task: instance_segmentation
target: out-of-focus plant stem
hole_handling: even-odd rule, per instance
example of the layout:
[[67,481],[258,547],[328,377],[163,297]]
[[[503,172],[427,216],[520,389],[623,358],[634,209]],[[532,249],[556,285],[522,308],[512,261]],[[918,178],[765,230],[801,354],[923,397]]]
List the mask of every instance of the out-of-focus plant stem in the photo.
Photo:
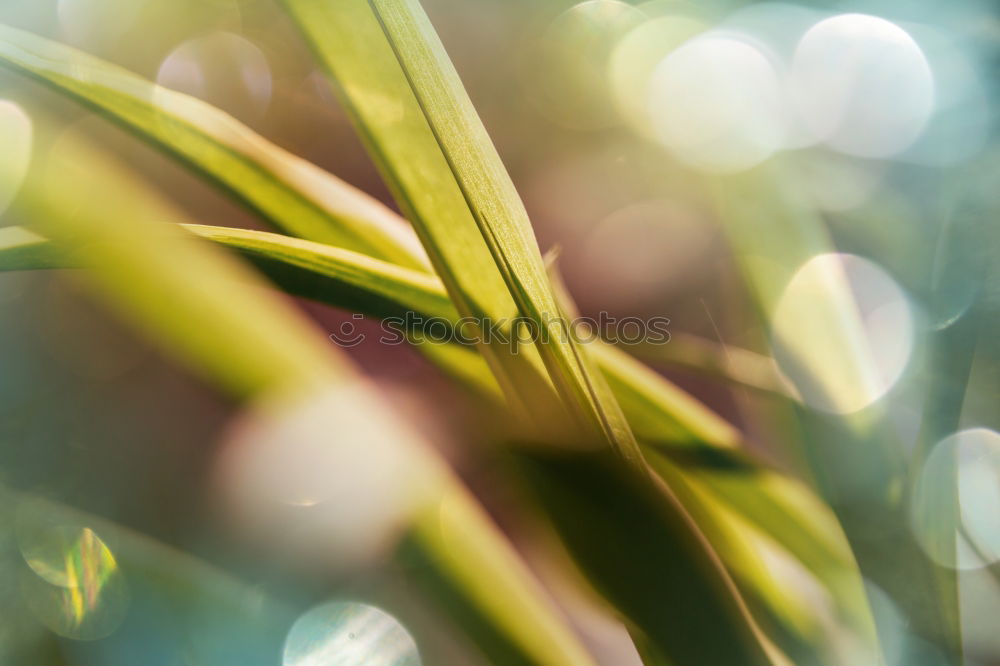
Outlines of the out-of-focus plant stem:
[[688,334],[672,334],[668,344],[641,343],[637,345],[622,347],[630,354],[646,362],[656,362],[673,365],[722,378],[730,382],[765,393],[788,397],[789,388],[782,380],[773,359],[769,356],[748,349],[717,343],[707,339]]
[[[961,663],[960,637],[957,622],[957,600],[950,592],[944,597],[936,568],[923,552],[910,529],[905,500],[908,471],[905,458],[878,402],[860,412],[843,415],[825,414],[806,407],[796,407],[806,457],[821,492],[837,513],[864,576],[891,596],[914,634],[931,642],[955,664]],[[725,228],[765,322],[769,322],[783,290],[800,266],[817,254],[835,251],[822,222],[796,192],[794,175],[778,164],[720,180],[715,190]],[[843,310],[834,319],[843,330],[830,329],[824,352],[833,363],[855,364],[860,377],[870,359],[858,354],[850,340],[857,313]],[[876,617],[876,626],[883,649],[898,638],[898,627],[879,625]],[[831,294],[830,307],[837,308],[837,299],[848,295]],[[809,376],[809,358],[797,359]]]

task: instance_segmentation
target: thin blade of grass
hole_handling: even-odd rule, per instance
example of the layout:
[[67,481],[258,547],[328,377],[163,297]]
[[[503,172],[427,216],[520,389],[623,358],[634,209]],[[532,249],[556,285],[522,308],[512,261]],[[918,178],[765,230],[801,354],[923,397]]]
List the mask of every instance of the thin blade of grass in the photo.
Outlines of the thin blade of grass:
[[652,345],[642,344],[630,347],[629,354],[645,362],[666,364],[687,368],[712,377],[720,377],[734,384],[759,391],[766,395],[789,398],[789,390],[785,381],[781,378],[773,357],[744,348],[725,345],[692,335],[680,333],[671,335],[669,344]]
[[761,534],[771,539],[807,569],[826,590],[844,620],[866,640],[874,644],[874,625],[865,597],[863,583],[849,546],[834,515],[826,505],[801,483],[764,467],[746,463],[741,468],[710,469],[673,460],[662,450],[650,454],[651,465],[660,473],[674,479],[679,479],[697,496],[703,497],[702,505],[710,512],[732,514]]
[[[590,366],[585,352],[566,331],[565,317],[550,286],[548,276],[526,212],[510,178],[441,43],[418,2],[391,0],[370,2],[429,127],[434,136],[499,271],[521,314],[533,320],[540,331],[548,331],[552,337],[538,346],[550,376],[564,401],[627,460],[640,461],[638,446],[613,396]],[[451,268],[457,272],[469,270],[460,265]]]
[[[691,449],[687,439],[667,440],[646,453],[657,467],[675,463],[683,472],[686,484],[698,484],[705,489],[699,494],[688,493],[681,501],[695,517],[709,512],[730,511],[785,549],[823,583],[845,617],[863,631],[868,617],[851,555],[829,510],[803,486],[727,448],[711,448],[711,452]],[[356,253],[265,232],[185,224],[187,231],[238,251],[291,293],[382,318],[415,313],[428,320],[455,322],[459,318],[438,281],[423,274],[395,267]],[[49,242],[18,227],[0,230],[0,270],[66,267]],[[454,353],[456,360],[442,365],[452,372],[469,372],[470,361],[480,362],[475,376],[463,380],[498,399],[496,383],[474,349],[456,344],[426,346],[437,353]],[[758,599],[756,607],[778,597],[769,578],[753,568],[737,566],[733,573],[751,598]],[[647,418],[646,402],[637,405],[639,422],[653,423],[651,432],[662,436],[662,410],[654,399]],[[642,368],[651,394],[656,395],[659,390],[656,374]],[[713,543],[728,566],[737,557],[731,546],[721,547]],[[789,610],[769,610],[767,614],[785,618]],[[613,378],[614,358],[605,370]],[[23,251],[30,250],[32,258],[25,262]],[[414,542],[410,548],[421,554],[420,545]],[[631,403],[627,397],[622,400],[628,412]],[[495,643],[490,631],[483,640]],[[788,633],[797,629],[792,621]],[[678,450],[692,450],[688,456]]]
[[[407,224],[383,205],[329,174],[281,150],[219,110],[193,98],[169,91],[111,64],[71,48],[22,31],[0,26],[0,63],[40,79],[61,93],[97,108],[144,139],[164,149],[190,167],[215,179],[227,192],[251,205],[276,225],[307,239],[338,245],[405,266],[427,270],[427,259]],[[732,434],[722,420],[676,389],[676,404],[664,391],[656,399],[671,415],[658,417],[661,437],[712,439],[711,430],[725,439]],[[609,381],[621,384],[639,399],[648,400],[641,372],[632,372],[622,353],[598,351],[602,356],[614,355],[626,369],[617,369]],[[375,95],[370,110],[376,110],[379,102],[394,108],[388,98]],[[159,100],[181,111],[173,114],[156,106]],[[427,191],[435,183],[417,181],[416,190]],[[670,423],[674,421],[688,422],[691,432]],[[437,196],[447,201],[446,187]]]
[[268,222],[295,235],[342,246],[411,267],[424,268],[428,263],[411,231],[389,208],[316,166],[276,146],[220,110],[193,97],[164,88],[115,65],[65,45],[11,27],[0,25],[0,64],[27,75],[100,112],[217,183],[262,216]]
[[[50,163],[44,184],[37,176],[27,179],[18,210],[58,246],[72,264],[80,267],[100,295],[127,320],[217,386],[256,403],[276,397],[308,395],[337,385],[363,394],[370,390],[330,342],[284,299],[270,290],[252,269],[184,230],[179,214],[85,144],[69,137],[59,143],[68,164],[83,163],[88,166],[86,179],[63,180]],[[508,542],[444,464],[412,434],[412,440],[397,442],[405,451],[414,453],[414,475],[426,473],[431,494],[414,508],[405,534],[423,544],[432,555],[436,573],[451,582],[476,617],[529,663],[556,666],[568,663],[591,664],[592,659],[553,609],[549,599]],[[397,417],[372,395],[370,418],[390,421]],[[489,590],[469,578],[469,563],[476,563],[481,579],[493,581]],[[115,200],[114,218],[104,214],[102,202]],[[410,438],[410,432],[402,423],[399,432]],[[45,187],[57,181],[59,188]]]
[[[646,484],[636,483],[632,469],[610,450],[574,454],[541,448],[514,451],[530,490],[539,497],[567,548],[598,591],[673,664],[782,664],[787,663],[761,632],[728,576],[720,579],[715,567],[723,566],[714,550],[706,549],[705,560],[692,564],[690,547],[676,535],[690,532],[694,526],[687,512],[674,509],[676,498],[659,480]],[[740,619],[734,622],[729,604],[739,604]],[[729,588],[725,597],[717,591],[720,581]]]
[[[806,396],[810,390],[842,413],[828,415],[804,405],[796,411],[805,442],[804,449],[824,498],[836,512],[863,574],[892,597],[920,639],[934,642],[952,664],[960,661],[961,639],[955,595],[941,588],[938,574],[914,541],[898,489],[906,484],[905,460],[897,436],[880,403],[870,395],[875,367],[858,308],[845,275],[833,272],[824,282],[811,284],[806,314],[800,301],[795,323],[774,335],[798,391]],[[747,172],[721,178],[713,184],[721,219],[765,326],[769,326],[782,300],[784,290],[804,263],[817,255],[835,251],[828,229],[811,204],[803,199],[797,174],[788,162],[778,160]],[[898,639],[892,626],[878,626],[884,649]],[[887,539],[896,544],[891,559],[884,556]]]
[[601,369],[611,389],[621,405],[635,434],[640,440],[650,442],[663,442],[669,445],[686,442],[728,449],[736,447],[742,436],[733,426],[710,410],[702,403],[657,373],[614,346],[598,341],[586,345],[588,350]]
[[[438,320],[454,325],[460,317],[439,279],[419,271],[409,270],[352,251],[268,232],[201,225],[185,225],[188,231],[232,249],[249,259],[280,287],[293,294],[384,319],[413,313],[425,321]],[[701,403],[614,346],[594,343],[589,347],[627,416],[630,425],[640,439],[670,445],[688,442],[728,448],[737,445],[739,432]],[[59,258],[51,244],[39,236],[17,227],[0,230],[0,270],[70,267],[65,258]],[[463,376],[488,394],[495,395],[500,389],[473,348],[456,345],[425,345],[420,348],[442,361],[449,372]]]
[[792,655],[810,648],[814,651],[824,643],[821,633],[821,619],[813,601],[805,597],[806,591],[797,587],[782,584],[768,568],[760,553],[760,533],[741,521],[728,506],[709,496],[705,486],[697,482],[689,473],[662,457],[650,459],[650,464],[675,491],[689,509],[691,514],[730,570],[757,617],[764,620],[763,628],[773,635],[795,637],[784,648]]
[[[411,81],[414,69],[392,49],[395,42],[384,34],[378,9],[361,0],[335,3],[289,1],[285,3],[326,66],[401,207],[413,223],[460,314],[502,321],[524,316],[537,334],[550,336],[549,345],[524,344],[512,355],[507,345],[483,345],[483,353],[509,399],[535,428],[554,438],[569,431],[564,419],[575,416],[578,433],[570,438],[610,438],[634,456],[637,450],[623,421],[595,402],[594,389],[566,332],[552,329],[560,314],[548,290],[540,254],[521,207],[520,217],[510,217],[520,203],[510,186],[496,187],[507,176],[479,122],[458,81]],[[429,73],[449,72],[451,65],[441,51],[424,62]],[[447,84],[432,96],[446,104],[432,108],[424,84]],[[440,121],[454,111],[467,124],[451,128]],[[427,32],[416,41],[407,43],[406,53],[418,55]],[[475,171],[477,156],[492,160],[490,172]],[[464,154],[456,155],[455,142],[466,144]],[[451,105],[458,98],[463,106]],[[491,207],[482,208],[487,198]]]
[[[656,449],[672,459],[690,475],[700,478],[717,498],[784,547],[826,583],[833,582],[825,572],[850,569],[851,557],[827,508],[803,486],[771,470],[735,449],[735,431],[724,422],[672,420],[673,413],[682,416],[706,409],[697,402],[692,410],[686,404],[694,400],[658,375],[610,345],[593,345],[602,370],[615,390],[631,423],[643,441],[652,440]],[[424,320],[456,324],[459,317],[438,280],[419,272],[403,269],[354,252],[266,232],[188,224],[185,230],[234,250],[251,261],[274,282],[292,294],[383,319],[413,313]],[[0,229],[0,270],[63,268],[70,266],[53,245],[41,237],[18,227]],[[474,348],[457,344],[428,344],[444,369],[485,394],[498,397],[499,388]]]

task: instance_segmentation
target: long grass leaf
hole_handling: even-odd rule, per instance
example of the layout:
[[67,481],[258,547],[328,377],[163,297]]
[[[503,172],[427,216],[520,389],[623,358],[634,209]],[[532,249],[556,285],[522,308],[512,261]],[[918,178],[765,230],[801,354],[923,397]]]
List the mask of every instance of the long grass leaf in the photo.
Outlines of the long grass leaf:
[[[730,578],[720,578],[715,567],[723,567],[715,551],[705,547],[705,561],[691,562],[692,549],[683,536],[694,529],[688,512],[673,509],[676,497],[661,483],[636,484],[633,470],[609,450],[573,455],[545,449],[527,449],[517,453],[530,487],[539,497],[569,551],[595,586],[671,663],[752,664],[785,664],[782,655],[772,648],[752,618]],[[738,604],[740,616],[734,620],[731,604]],[[720,593],[719,584],[727,586],[727,593]]]
[[65,45],[11,27],[0,25],[0,64],[38,80],[95,109],[218,183],[277,227],[295,235],[339,245],[411,267],[426,267],[426,260],[410,229],[381,203],[312,164],[271,143],[219,109],[187,95],[164,88],[115,65]]
[[[60,184],[56,198],[37,176],[28,179],[19,210],[63,251],[71,264],[80,267],[102,297],[144,333],[215,384],[237,395],[258,402],[282,396],[308,394],[338,386],[365,395],[369,390],[350,365],[306,318],[270,289],[252,269],[169,221],[183,221],[179,214],[82,142],[65,140],[60,144],[68,163],[85,163],[88,168],[85,180],[61,179],[51,165],[46,174]],[[592,663],[590,657],[554,611],[546,595],[513,550],[461,483],[402,423],[398,445],[415,456],[412,474],[426,473],[430,495],[414,507],[407,534],[432,552],[437,573],[450,581],[476,613],[532,664]],[[392,423],[393,414],[372,394],[370,418]],[[476,562],[480,576],[494,582],[488,590],[468,579],[468,562]],[[114,198],[116,215],[109,219],[99,203]]]
[[[484,355],[510,398],[536,427],[553,434],[545,425],[560,414],[559,403],[565,405],[583,430],[617,443],[632,456],[637,450],[623,419],[614,414],[615,406],[597,404],[593,386],[577,350],[559,326],[559,312],[549,292],[540,254],[516,194],[442,50],[428,52],[424,48],[436,40],[431,31],[404,33],[405,46],[386,21],[401,16],[359,0],[336,3],[298,2],[285,2],[330,72],[403,210],[413,222],[454,303],[462,314],[490,318],[494,321],[525,317],[537,333],[551,338],[549,344],[525,345],[512,355],[506,346],[483,345]],[[428,95],[427,86],[436,86],[434,96]],[[533,372],[523,370],[525,363],[532,365]],[[425,73],[434,80],[418,78]]]
[[[689,434],[680,439],[658,440],[661,453],[649,452],[656,469],[668,464],[677,464],[683,471],[686,485],[698,483],[705,490],[681,496],[685,506],[696,517],[712,511],[730,511],[785,549],[824,584],[846,618],[862,631],[866,630],[867,613],[850,552],[830,511],[803,486],[744,457],[723,448],[686,456],[675,451],[684,448]],[[291,293],[379,317],[404,317],[408,311],[429,320],[456,323],[458,316],[438,281],[419,272],[402,269],[353,252],[265,232],[185,224],[186,230],[239,252]],[[67,267],[52,245],[39,236],[16,227],[0,230],[0,271]],[[627,359],[640,370],[650,397],[634,404],[625,381],[619,398],[641,434],[646,423],[650,434],[660,436],[680,427],[665,422],[664,411],[655,397],[665,389],[668,396],[677,390],[632,359]],[[448,372],[473,374],[464,381],[491,395],[498,389],[475,350],[456,344],[431,344],[426,349],[455,354],[455,361],[442,364]],[[758,571],[737,565],[733,573],[753,599],[775,599],[772,581]],[[619,366],[617,356],[605,356],[613,347],[602,345],[598,358],[614,387]],[[731,542],[727,547],[716,547],[727,564],[734,562]],[[666,461],[666,451],[673,453],[676,463]],[[479,361],[478,370],[469,370],[474,361]]]
[[[455,324],[460,317],[438,279],[423,272],[405,269],[352,251],[267,232],[200,225],[185,225],[190,232],[240,252],[287,292],[381,318],[404,318],[408,311],[424,321],[435,320]],[[740,434],[724,420],[670,382],[610,345],[593,343],[590,348],[639,439],[669,445],[689,442],[729,448],[737,444]],[[56,248],[38,235],[16,227],[0,230],[0,270],[70,267],[64,258],[56,257]],[[470,347],[429,345],[423,348],[444,361],[447,371],[460,374],[487,393],[495,394],[499,389],[479,355]]]
[[713,377],[720,377],[734,384],[775,396],[788,397],[789,391],[786,381],[782,378],[772,357],[743,348],[725,345],[692,335],[680,333],[671,335],[669,344],[654,345],[642,344],[630,348],[629,353],[644,362],[661,363],[686,368]]
[[[338,245],[405,266],[426,270],[426,257],[406,223],[384,206],[325,172],[281,150],[219,110],[187,96],[164,89],[118,67],[77,50],[22,31],[0,26],[0,62],[44,81],[62,93],[96,107],[138,135],[180,158],[185,164],[214,178],[230,193],[259,210],[276,225],[307,239]],[[709,439],[731,439],[732,431],[719,418],[678,390],[669,390],[655,398],[667,413],[649,417],[662,428],[658,437]],[[599,355],[617,358],[612,381],[642,400],[649,400],[644,374],[618,352],[598,350]],[[360,87],[353,95],[362,100],[359,106],[374,115],[380,107],[390,116],[398,110],[390,98]],[[437,192],[453,222],[460,220],[462,202],[443,186]],[[411,174],[417,194],[431,191],[430,171]],[[401,121],[401,131],[389,137],[417,136],[420,132]],[[690,432],[670,424],[677,420],[690,422]],[[407,159],[395,165],[397,175],[405,172]],[[179,109],[174,114],[160,105]],[[459,241],[459,253],[468,249]]]
[[[831,270],[820,278],[809,278],[807,297],[796,300],[794,318],[771,331],[774,345],[786,362],[783,368],[801,394],[811,396],[836,415],[825,415],[806,406],[798,411],[808,460],[826,501],[836,510],[862,573],[892,598],[919,636],[936,644],[952,661],[962,651],[955,594],[940,594],[938,573],[914,541],[897,489],[906,483],[905,462],[898,439],[877,398],[881,389],[871,349],[845,271]],[[819,254],[835,251],[828,228],[810,203],[804,200],[797,175],[787,162],[778,161],[720,179],[713,185],[721,219],[757,307],[767,327],[771,328],[788,286],[804,264]],[[879,625],[884,649],[899,638]],[[883,556],[887,538],[895,542],[894,558]]]
[[506,170],[437,35],[418,2],[391,0],[370,2],[421,109],[498,269],[521,314],[532,319],[540,330],[549,332],[551,339],[539,345],[539,350],[551,377],[563,398],[603,434],[604,438],[627,459],[640,459],[638,447],[617,403],[590,367],[585,352],[565,330],[564,315],[554,295],[525,209]]
[[[822,578],[822,571],[847,568],[852,560],[843,543],[835,536],[839,530],[825,506],[802,486],[738,453],[735,431],[673,385],[613,347],[594,344],[595,355],[641,441],[649,441],[707,484],[720,500],[778,542]],[[398,317],[401,322],[411,312],[422,320],[457,324],[458,315],[437,279],[419,272],[400,268],[354,252],[266,232],[199,225],[183,225],[188,231],[241,253],[288,293],[380,318]],[[0,271],[71,267],[48,240],[16,226],[0,230]],[[453,374],[465,373],[462,380],[489,395],[497,395],[498,388],[478,354],[469,346],[429,344],[425,347],[444,358],[451,353],[454,360],[443,360],[442,367]],[[710,415],[702,420],[681,420],[703,411]],[[691,444],[698,445],[688,453],[681,453]]]
[[759,551],[759,534],[747,524],[742,524],[729,507],[710,496],[703,485],[697,483],[688,472],[674,465],[665,458],[651,458],[651,465],[671,486],[689,509],[691,514],[730,570],[745,596],[757,612],[771,622],[780,625],[782,635],[795,635],[802,646],[816,646],[821,643],[820,624],[817,609],[803,595],[805,591],[781,584],[766,566]]

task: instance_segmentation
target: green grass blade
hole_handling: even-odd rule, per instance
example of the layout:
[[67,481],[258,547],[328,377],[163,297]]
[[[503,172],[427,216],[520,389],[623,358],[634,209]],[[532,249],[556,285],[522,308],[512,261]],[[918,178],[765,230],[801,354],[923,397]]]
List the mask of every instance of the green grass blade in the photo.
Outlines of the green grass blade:
[[[593,345],[592,349],[638,436],[675,457],[689,473],[700,476],[722,500],[789,550],[817,575],[835,561],[840,569],[851,562],[841,541],[831,536],[837,529],[824,506],[802,486],[766,469],[735,449],[738,432],[663,378],[608,344]],[[439,280],[420,272],[403,269],[351,251],[266,232],[199,225],[184,225],[188,231],[241,253],[288,293],[380,318],[403,317],[409,311],[423,318],[454,323],[459,319]],[[0,230],[0,270],[67,267],[66,258],[59,256],[51,243],[24,229],[12,227]],[[421,348],[443,358],[442,367],[455,374],[465,373],[463,380],[487,394],[497,395],[498,388],[478,354],[470,346],[428,344]],[[696,444],[688,456],[674,450]],[[692,416],[703,412],[707,415],[700,420]]]
[[[188,230],[204,238],[235,250],[252,262],[279,287],[291,294],[327,303],[340,308],[386,319],[406,320],[408,312],[418,314],[425,320],[454,322],[459,318],[439,280],[430,274],[406,269],[348,250],[271,233],[221,227],[186,225]],[[420,343],[421,330],[404,331],[421,351],[447,372],[485,396],[502,401],[500,389],[478,351],[473,347],[454,344]]]
[[[916,635],[935,644],[951,662],[959,659],[961,639],[954,594],[940,595],[938,573],[915,542],[898,489],[907,484],[905,461],[897,433],[887,419],[884,404],[871,400],[870,389],[875,366],[853,295],[845,277],[835,276],[821,284],[812,284],[807,304],[798,303],[796,322],[775,336],[799,393],[822,396],[826,404],[846,413],[828,415],[805,406],[797,410],[810,467],[827,502],[836,511],[863,575],[891,596]],[[769,326],[780,305],[784,289],[800,267],[817,254],[836,251],[827,227],[810,202],[804,200],[794,164],[777,160],[744,173],[721,177],[713,184],[720,217],[764,324]],[[884,650],[898,640],[891,627],[878,626]],[[893,558],[884,557],[887,540],[894,542]]]
[[[626,365],[619,363],[620,350],[601,344],[596,355],[628,414],[640,435],[660,436],[677,431],[682,437],[657,440],[660,451],[648,453],[655,466],[675,464],[684,472],[686,483],[704,487],[703,493],[682,498],[686,507],[696,516],[712,510],[728,510],[784,548],[824,584],[846,618],[864,629],[867,615],[853,559],[828,508],[799,483],[767,469],[731,448],[729,426],[721,430],[727,436],[714,446],[704,441],[689,456],[679,451],[696,442],[690,430],[670,420],[659,394],[689,400],[685,394],[628,356]],[[239,252],[290,293],[383,318],[414,312],[422,317],[454,322],[459,318],[438,280],[422,273],[399,268],[353,252],[266,232],[185,224],[186,230]],[[0,270],[67,267],[50,242],[22,229],[13,227],[0,230]],[[472,374],[464,381],[498,397],[498,388],[474,348],[452,345],[426,345],[422,349],[438,354],[453,353],[456,360],[442,364],[448,372]],[[765,588],[755,595],[768,600],[776,597],[771,583],[756,572],[739,569],[735,573],[741,584]],[[645,396],[635,402],[629,387],[638,383]],[[733,560],[732,547],[718,549],[727,564]],[[664,460],[667,450],[673,454],[674,464]],[[634,372],[640,376],[641,382],[629,378]],[[477,370],[469,370],[472,363],[478,362]],[[708,508],[691,505],[692,500]]]
[[46,238],[25,228],[16,226],[0,228],[0,270],[11,271],[24,270],[55,269],[73,267],[71,260],[67,257],[67,253],[63,252]]
[[873,627],[860,575],[849,546],[833,513],[822,501],[805,486],[791,478],[762,466],[744,462],[741,466],[707,467],[671,459],[665,450],[650,454],[651,465],[661,473],[675,468],[682,471],[684,482],[695,489],[711,510],[729,512],[778,544],[806,568],[826,589],[843,618],[866,638],[873,640]]
[[[567,548],[594,585],[672,664],[780,664],[785,662],[756,627],[732,580],[717,573],[723,566],[706,542],[703,559],[691,560],[690,534],[696,534],[688,512],[675,510],[676,497],[659,479],[647,484],[636,483],[633,469],[609,450],[572,455],[539,447],[515,452],[529,486],[546,509]],[[739,606],[740,619],[733,619],[733,603]]]
[[[321,301],[337,297],[339,307],[375,313],[382,317],[399,316],[411,311],[426,317],[442,317],[454,322],[457,314],[436,276],[427,273],[406,269],[350,250],[272,233],[252,230],[200,225],[185,225],[186,229],[199,236],[235,250],[261,267],[270,262],[265,272],[280,284],[290,282],[297,276],[304,280],[313,278],[312,288],[301,284],[292,292]],[[379,298],[379,303],[358,304],[359,308],[351,308],[350,301],[356,292],[370,299]]]
[[[238,395],[248,397],[287,387],[318,387],[337,380],[347,369],[334,353],[328,341],[280,297],[268,291],[249,268],[193,237],[176,224],[150,222],[156,220],[182,219],[171,208],[152,205],[122,173],[117,175],[124,186],[114,190],[115,217],[86,208],[77,209],[70,201],[85,201],[89,189],[100,185],[100,179],[93,177],[75,182],[55,176],[53,182],[60,182],[59,200],[45,194],[42,186],[31,180],[24,196],[24,216],[55,243],[57,250],[70,265],[86,269],[86,275],[117,311],[205,378]],[[84,157],[92,174],[104,169],[91,153],[74,149],[70,154]],[[48,174],[58,173],[50,166]]]
[[[219,110],[190,97],[169,91],[111,64],[71,48],[16,29],[0,26],[0,63],[30,75],[54,87],[57,91],[98,109],[153,144],[180,158],[185,164],[213,178],[231,194],[262,213],[271,222],[301,237],[338,245],[405,266],[426,270],[426,258],[405,222],[383,205],[325,172],[281,150]],[[691,420],[691,415],[704,414],[702,432],[691,431],[696,438],[712,440],[711,429],[726,437],[724,423],[675,390],[677,405],[671,408],[669,399],[665,405],[674,416],[660,419],[661,434],[686,439],[685,429],[668,425],[673,419]],[[448,187],[443,185],[439,197],[452,208],[446,221],[460,223],[465,200],[453,190],[449,202]],[[416,190],[427,193],[434,184],[427,173],[410,174]],[[639,397],[645,395],[640,375],[627,387]],[[394,108],[384,97],[373,99],[368,112],[376,113],[379,101]],[[418,129],[411,128],[390,138],[419,134]],[[612,352],[623,365],[629,365],[622,355]],[[620,384],[622,371],[609,380]],[[458,255],[467,248],[458,242]],[[397,169],[397,173],[405,172],[405,163]]]
[[618,348],[598,341],[588,345],[588,349],[599,366],[623,409],[633,430],[642,441],[663,443],[669,445],[684,443],[695,443],[724,448],[736,447],[742,436],[733,426],[710,410],[705,405]]
[[[496,265],[521,314],[534,320],[540,329],[552,331],[552,340],[538,346],[551,378],[564,399],[628,460],[641,459],[636,442],[619,407],[599,376],[590,368],[584,350],[551,318],[564,316],[551,287],[526,211],[502,162],[438,37],[418,2],[407,0],[375,0],[370,2],[422,112],[457,183]],[[464,265],[453,267],[456,272],[469,270]]]
[[[330,71],[404,212],[411,218],[460,313],[467,315],[485,315],[495,320],[526,316],[539,331],[550,331],[560,314],[550,292],[539,251],[521,204],[450,63],[418,6],[372,5],[360,0],[333,4],[290,0],[286,4]],[[557,329],[549,342],[512,356],[505,348],[484,347],[484,355],[513,402],[519,402],[536,426],[551,421],[560,401],[567,406],[582,429],[614,443],[627,455],[637,458],[637,447],[613,401],[602,402],[579,349]],[[534,373],[519,370],[526,361],[533,365]],[[560,400],[545,399],[554,390]],[[380,92],[377,97],[368,93],[373,87]]]
[[780,627],[780,635],[795,635],[797,646],[821,645],[821,621],[818,616],[818,610],[804,595],[805,591],[780,582],[768,569],[759,551],[759,533],[737,517],[725,504],[712,496],[705,486],[697,482],[690,473],[662,457],[650,457],[650,464],[675,491],[689,509],[692,516],[731,572],[742,592],[758,615]]
[[719,343],[692,335],[682,333],[672,335],[669,344],[654,345],[642,344],[629,348],[629,354],[645,362],[669,364],[693,370],[714,377],[722,378],[733,384],[776,396],[789,397],[789,391],[786,381],[782,379],[775,362],[770,356],[740,347]]
[[225,113],[197,99],[159,86],[122,68],[65,45],[0,24],[0,64],[42,82],[94,109],[188,164],[245,203],[273,225],[295,235],[339,245],[410,267],[426,267],[426,260],[410,230],[384,205],[312,164],[277,147]]
[[[97,108],[148,141],[177,156],[189,166],[210,176],[237,198],[245,201],[276,225],[299,236],[344,247],[410,267],[426,269],[426,258],[405,222],[381,204],[325,172],[281,150],[219,110],[190,97],[169,91],[111,64],[71,48],[16,29],[0,26],[0,63],[40,79],[62,93]],[[661,429],[659,437],[723,440],[731,437],[724,422],[678,391],[672,390],[673,400],[663,391],[656,397],[671,414],[667,417],[650,415]],[[641,371],[634,372],[617,369],[609,380],[635,396],[638,401],[648,400]],[[458,206],[451,222],[459,223],[465,201],[453,193],[438,196]],[[620,353],[597,351],[603,356],[614,355],[622,367],[633,366]],[[676,420],[694,422],[689,433],[670,422]],[[434,185],[429,181],[420,181],[412,174],[416,188]],[[376,113],[378,105],[374,98],[368,111]],[[419,129],[408,129],[409,135],[416,136]],[[383,96],[380,101],[395,109]],[[388,136],[398,138],[407,132]]]
[[[260,402],[276,397],[306,394],[339,386],[362,393],[369,389],[323,334],[285,300],[266,286],[253,269],[168,221],[183,221],[177,213],[83,143],[66,139],[60,143],[62,161],[50,161],[45,172],[49,179],[29,178],[21,198],[20,213],[55,243],[66,260],[79,267],[104,299],[148,336],[214,384],[238,396]],[[552,607],[546,595],[509,544],[451,472],[401,424],[398,433],[413,441],[400,441],[401,451],[414,454],[414,474],[426,473],[430,496],[413,511],[408,533],[433,553],[436,573],[450,581],[482,621],[533,664],[557,666],[568,663],[592,664],[592,660]],[[396,418],[373,397],[371,420]],[[469,563],[475,563],[480,578],[493,582],[489,589],[469,578]],[[86,174],[59,171],[59,165],[69,166],[86,163]],[[107,200],[115,200],[114,218],[100,210]]]
[[[425,319],[435,318],[454,323],[460,317],[438,279],[425,273],[406,269],[351,251],[268,232],[198,225],[185,225],[189,231],[230,248],[248,258],[273,281],[289,293],[381,318],[402,317],[410,311]],[[729,448],[738,442],[739,435],[730,424],[659,375],[611,345],[594,344],[589,347],[617,397],[633,429],[642,440],[669,445],[688,442]],[[0,270],[66,267],[70,265],[54,256],[54,249],[38,236],[19,228],[0,229]],[[474,349],[453,345],[426,345],[421,348],[442,360],[447,370],[460,375],[491,395],[500,390]]]
[[[428,320],[433,318],[454,323],[460,317],[438,279],[420,272],[404,269],[349,251],[265,232],[195,225],[189,225],[189,231],[237,250],[249,258],[275,282],[296,295],[327,302],[338,307],[383,318],[404,316],[406,312],[413,312]],[[669,444],[692,442],[729,448],[738,445],[739,432],[695,399],[659,375],[611,345],[594,343],[588,347],[616,396],[633,430],[645,441],[660,441]],[[442,357],[452,352],[456,361],[446,365],[450,372],[469,374],[469,379],[491,394],[499,389],[486,378],[489,369],[471,352],[448,351],[452,346],[427,345],[423,348]]]

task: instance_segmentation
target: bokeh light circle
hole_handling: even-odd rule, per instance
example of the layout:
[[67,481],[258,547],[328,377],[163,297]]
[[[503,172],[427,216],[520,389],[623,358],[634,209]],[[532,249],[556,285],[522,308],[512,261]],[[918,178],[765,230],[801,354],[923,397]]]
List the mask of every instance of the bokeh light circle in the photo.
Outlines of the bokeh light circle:
[[659,63],[680,45],[706,29],[706,25],[696,18],[682,15],[668,15],[647,20],[626,34],[616,45],[609,61],[609,77],[614,100],[622,116],[640,133],[655,138],[648,101],[653,71]]
[[736,172],[755,166],[772,155],[783,144],[785,127],[781,84],[775,67],[767,56],[753,44],[734,35],[710,32],[695,37],[665,57],[653,72],[649,88],[649,114],[657,137],[680,160],[696,168],[714,172]]
[[984,428],[973,428],[960,431],[941,440],[931,451],[924,462],[911,499],[911,523],[917,539],[929,557],[942,566],[959,569],[977,569],[1000,561],[1000,448],[1000,433]]
[[166,88],[192,95],[224,110],[242,121],[251,123],[263,117],[269,106],[272,94],[272,73],[267,58],[258,47],[243,37],[229,32],[219,31],[184,42],[170,53],[159,68],[156,81]]
[[915,322],[909,299],[892,277],[871,261],[854,255],[839,253],[827,253],[814,256],[800,267],[789,281],[777,302],[772,315],[772,346],[779,368],[804,403],[821,411],[846,414],[865,408],[883,396],[897,381],[907,366],[914,346]]
[[396,618],[380,609],[363,603],[335,601],[316,606],[297,619],[285,639],[282,666],[420,666],[421,662],[416,644],[408,632]]
[[575,130],[593,130],[618,124],[620,117],[611,96],[608,66],[613,50],[623,36],[647,19],[645,14],[629,4],[616,0],[589,0],[573,6],[557,16],[537,39],[532,41],[525,53],[521,69],[527,98],[541,114],[553,123]]
[[934,110],[934,81],[927,59],[915,40],[902,27],[882,18],[860,14],[843,14],[820,21],[803,35],[794,54],[789,77],[789,94],[801,125],[812,134],[814,139],[842,152],[860,157],[885,158],[897,155],[916,141],[925,128]]
[[96,640],[114,633],[124,620],[129,604],[128,589],[112,552],[104,542],[91,528],[74,525],[53,525],[46,521],[35,522],[22,519],[17,530],[18,545],[28,569],[20,572],[21,594],[26,604],[39,621],[59,636],[76,640]]
[[324,562],[328,566],[358,566],[382,555],[433,491],[436,471],[407,426],[396,419],[387,417],[372,386],[362,383],[350,383],[307,396],[266,403],[239,419],[230,432],[216,462],[218,487],[235,523],[274,546]]

